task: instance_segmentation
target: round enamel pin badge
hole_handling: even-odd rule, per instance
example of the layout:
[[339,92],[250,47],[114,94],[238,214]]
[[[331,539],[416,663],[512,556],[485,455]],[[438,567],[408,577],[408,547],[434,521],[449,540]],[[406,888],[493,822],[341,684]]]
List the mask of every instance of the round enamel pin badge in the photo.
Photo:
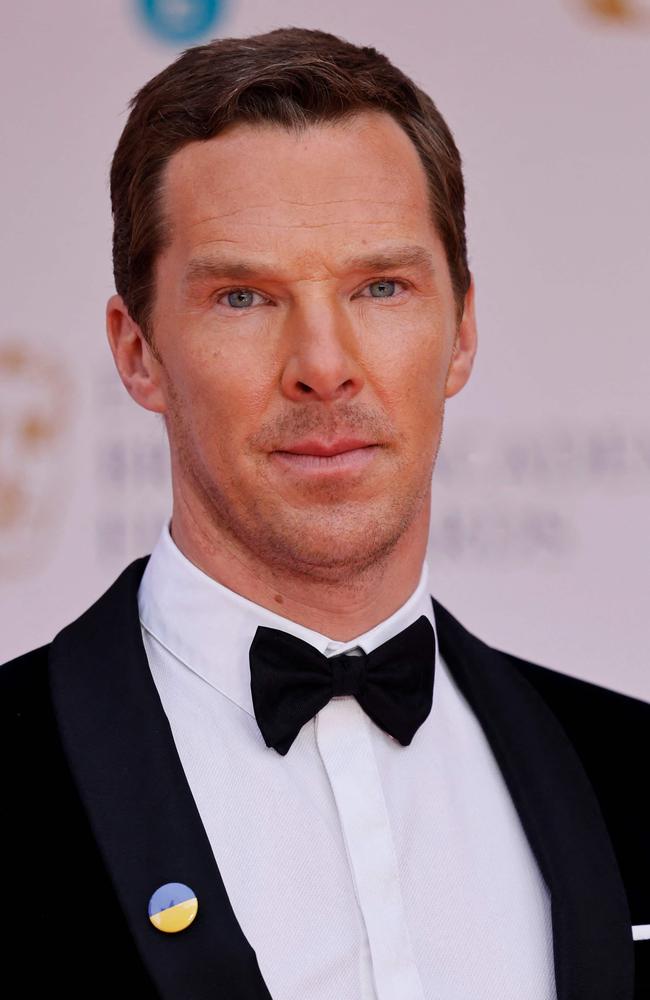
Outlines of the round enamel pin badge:
[[197,914],[198,906],[198,900],[192,889],[186,885],[181,883],[170,882],[159,887],[150,898],[148,906],[148,913],[150,921],[157,929],[169,933],[174,933],[185,929],[191,924]]

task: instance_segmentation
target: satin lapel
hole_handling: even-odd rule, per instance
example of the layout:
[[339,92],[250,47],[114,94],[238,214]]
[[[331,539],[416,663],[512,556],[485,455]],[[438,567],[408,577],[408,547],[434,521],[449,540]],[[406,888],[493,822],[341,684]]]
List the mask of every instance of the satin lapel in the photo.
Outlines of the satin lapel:
[[505,657],[468,633],[439,603],[432,598],[441,653],[456,682],[482,726],[506,782],[534,854],[551,893],[557,1000],[633,1000],[634,959],[629,908],[618,866],[593,788],[570,741],[549,707],[523,675]]
[[[163,999],[205,1000],[224,995],[235,1000],[271,1000],[254,952],[237,922],[177,752],[170,727],[147,663],[138,616],[137,589],[147,561],[146,557],[131,564],[92,608],[58,635],[52,646],[50,669],[52,696],[66,755],[132,933],[144,961]],[[189,927],[177,933],[162,933],[149,922],[147,907],[152,892],[167,881],[187,883],[198,898],[198,915]]]

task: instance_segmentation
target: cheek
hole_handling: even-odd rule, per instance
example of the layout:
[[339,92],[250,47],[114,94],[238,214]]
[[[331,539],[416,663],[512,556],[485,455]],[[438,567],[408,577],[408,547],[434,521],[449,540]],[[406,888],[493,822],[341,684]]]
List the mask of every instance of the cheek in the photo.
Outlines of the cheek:
[[241,443],[255,428],[267,403],[263,364],[238,344],[232,349],[212,346],[172,359],[166,369],[166,393],[171,413],[195,439],[203,450],[224,452],[240,447]]
[[429,328],[420,326],[395,332],[395,338],[392,345],[385,341],[383,347],[375,352],[371,361],[372,371],[371,381],[377,387],[380,399],[392,414],[403,432],[418,437],[426,437],[439,422],[444,399],[447,370],[449,362],[447,340],[442,331],[430,323]]

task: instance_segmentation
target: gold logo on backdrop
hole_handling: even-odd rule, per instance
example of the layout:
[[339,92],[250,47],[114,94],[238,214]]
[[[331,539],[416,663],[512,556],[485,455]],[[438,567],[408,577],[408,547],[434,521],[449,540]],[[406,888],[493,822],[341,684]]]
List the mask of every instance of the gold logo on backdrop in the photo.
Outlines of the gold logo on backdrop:
[[636,27],[650,27],[650,0],[574,0],[588,13],[601,20],[614,24]]
[[37,568],[42,564],[57,527],[67,480],[65,472],[65,433],[69,424],[71,384],[63,365],[45,352],[16,341],[0,343],[0,574],[5,576],[27,568]]

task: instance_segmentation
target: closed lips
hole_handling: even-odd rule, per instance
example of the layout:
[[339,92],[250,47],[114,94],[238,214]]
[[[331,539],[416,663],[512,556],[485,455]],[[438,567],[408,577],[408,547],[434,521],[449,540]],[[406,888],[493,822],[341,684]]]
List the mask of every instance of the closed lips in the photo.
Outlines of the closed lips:
[[373,446],[375,442],[370,442],[358,440],[346,439],[327,444],[316,441],[307,441],[298,443],[277,451],[288,453],[329,457],[349,451]]

